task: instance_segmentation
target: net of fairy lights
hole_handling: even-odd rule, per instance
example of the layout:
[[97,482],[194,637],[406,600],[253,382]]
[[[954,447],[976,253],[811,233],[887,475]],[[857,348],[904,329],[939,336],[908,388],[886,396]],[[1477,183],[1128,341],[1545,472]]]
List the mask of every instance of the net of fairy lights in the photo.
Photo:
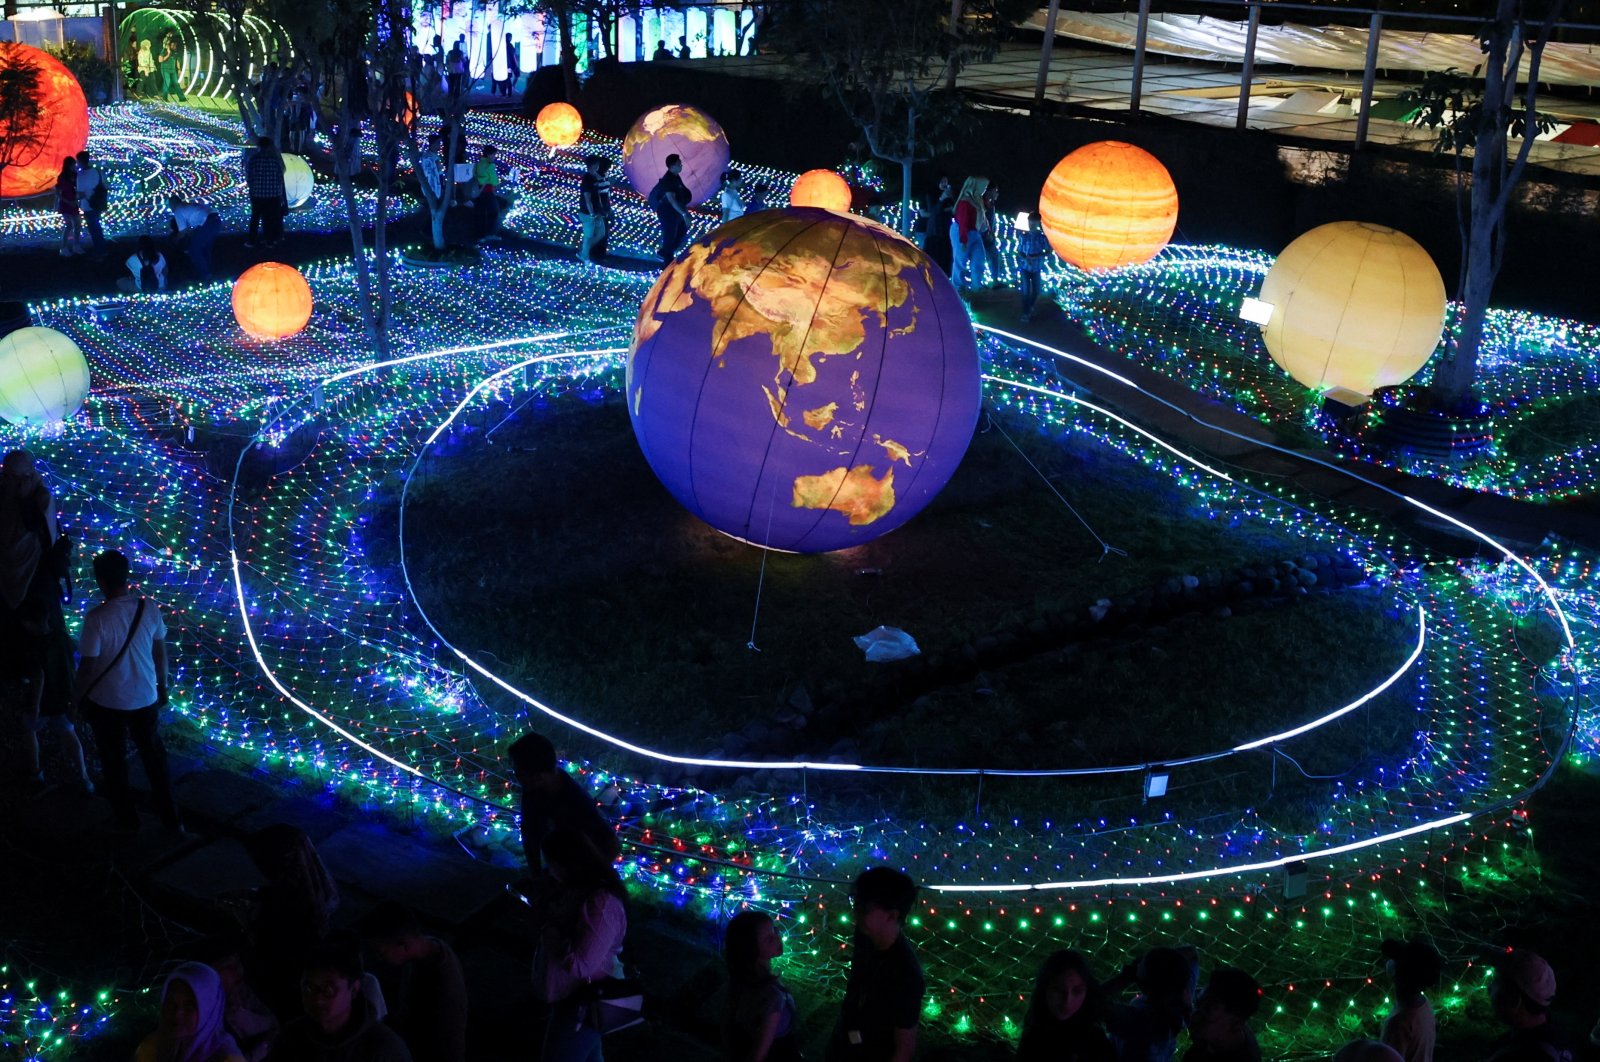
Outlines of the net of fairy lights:
[[[1171,247],[1147,265],[1092,275],[1057,269],[1054,288],[1066,312],[1099,345],[1264,421],[1358,455],[1365,460],[1481,490],[1540,501],[1552,501],[1593,494],[1600,469],[1600,330],[1591,324],[1517,311],[1489,311],[1476,386],[1494,425],[1495,445],[1484,454],[1444,460],[1366,442],[1389,397],[1367,408],[1355,430],[1336,431],[1318,414],[1319,398],[1276,366],[1260,341],[1260,328],[1239,318],[1240,301],[1256,294],[1273,259],[1260,253],[1220,247]],[[1413,382],[1425,386],[1433,369],[1429,365]],[[1454,328],[1460,306],[1452,304],[1450,320]]]
[[[1416,740],[1405,757],[1326,784],[1314,829],[1290,832],[1244,807],[1202,819],[1132,800],[1117,816],[1039,813],[1040,807],[1074,808],[1075,779],[1011,779],[1015,815],[992,789],[987,813],[929,822],[883,813],[851,816],[829,771],[760,772],[772,795],[717,795],[715,788],[639,781],[649,764],[627,755],[576,768],[621,822],[631,879],[650,894],[720,916],[749,903],[781,913],[792,940],[787,975],[823,990],[839,986],[850,923],[842,882],[871,860],[903,865],[928,887],[911,929],[933,985],[927,1017],[956,1032],[1014,1033],[1029,972],[1054,947],[1082,947],[1106,973],[1153,941],[1183,939],[1200,945],[1206,965],[1242,964],[1272,986],[1266,1037],[1279,1058],[1318,1053],[1382,1007],[1375,942],[1385,931],[1430,931],[1456,955],[1470,951],[1450,918],[1466,888],[1491,925],[1497,904],[1514,905],[1527,855],[1514,804],[1556,756],[1572,704],[1566,674],[1529,668],[1506,617],[1555,607],[1524,568],[1437,559],[1380,520],[1233,473],[1110,414],[1057,382],[1052,353],[985,339],[989,408],[1171,476],[1207,518],[1272,526],[1357,560],[1408,615],[1425,614],[1429,633],[1415,667],[1388,695],[1415,714]],[[472,669],[422,618],[384,529],[369,524],[375,497],[398,490],[438,449],[556,393],[602,395],[618,387],[621,349],[648,278],[492,252],[481,267],[443,273],[399,270],[392,363],[366,364],[349,266],[330,263],[311,272],[324,312],[299,337],[267,347],[241,337],[230,318],[226,285],[91,304],[73,300],[36,308],[41,322],[69,333],[89,353],[97,383],[85,415],[54,435],[29,438],[87,555],[113,544],[130,552],[148,587],[167,605],[178,651],[177,708],[194,733],[250,763],[306,774],[361,805],[459,830],[484,850],[510,843],[512,786],[502,749],[533,718],[550,730],[531,678]],[[1286,902],[1278,879],[1288,862],[1312,856],[1310,898]],[[484,681],[505,682],[516,708],[494,707],[478,693]],[[582,705],[546,706],[582,718]]]

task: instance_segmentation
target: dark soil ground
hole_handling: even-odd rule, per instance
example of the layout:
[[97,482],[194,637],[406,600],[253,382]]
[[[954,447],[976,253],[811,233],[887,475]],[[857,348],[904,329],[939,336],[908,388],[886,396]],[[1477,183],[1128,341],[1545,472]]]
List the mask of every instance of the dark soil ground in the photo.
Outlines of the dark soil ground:
[[[1054,623],[1104,600],[1170,585],[1169,581],[1302,555],[1309,546],[1273,528],[1231,528],[1206,518],[1189,494],[1108,449],[1045,437],[1016,420],[983,423],[957,476],[921,515],[888,537],[835,555],[794,556],[760,551],[721,535],[684,511],[658,482],[638,450],[623,405],[589,396],[555,398],[494,429],[493,443],[461,442],[426,460],[408,495],[405,528],[408,565],[420,600],[446,637],[542,699],[637,743],[683,754],[760,758],[827,757],[928,767],[1038,768],[1149,762],[1220,749],[1292,726],[1350,701],[1386,678],[1409,652],[1413,629],[1392,600],[1368,587],[1310,595],[1255,612],[1196,605],[1174,618],[1106,636]],[[1342,773],[1369,756],[1397,754],[1412,738],[1411,700],[1404,683],[1303,749],[1309,774]],[[850,639],[882,624],[910,631],[923,651],[921,663],[870,665]],[[386,497],[366,536],[376,563],[397,562],[398,496]],[[1020,446],[1101,537],[1128,555],[1107,555],[1018,453]],[[1249,782],[1249,800],[1267,796],[1271,766],[1262,763]],[[1307,667],[1305,647],[1337,644],[1341,652]],[[1235,784],[1207,788],[1208,800],[1240,800]],[[1101,788],[1079,784],[1072,802],[1098,800]]]

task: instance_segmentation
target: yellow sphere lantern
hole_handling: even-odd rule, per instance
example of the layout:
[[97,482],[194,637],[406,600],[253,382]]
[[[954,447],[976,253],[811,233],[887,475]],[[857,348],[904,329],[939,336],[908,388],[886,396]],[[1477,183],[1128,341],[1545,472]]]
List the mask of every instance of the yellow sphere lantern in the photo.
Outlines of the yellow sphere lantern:
[[1068,154],[1053,168],[1041,192],[1040,210],[1043,229],[1053,249],[1065,261],[1084,270],[1112,269],[1147,262],[1166,246],[1175,228],[1178,208],[1177,190],[1168,171],[1158,159],[1138,146],[1116,141],[1103,141],[1086,145]]
[[578,143],[583,133],[582,117],[576,108],[566,102],[555,102],[547,105],[538,112],[535,121],[536,130],[542,142],[551,149],[566,148]]
[[302,156],[286,153],[283,157],[284,167],[284,183],[287,202],[291,209],[304,205],[311,197],[314,187],[314,176],[308,163]]
[[790,207],[816,207],[839,212],[849,212],[852,200],[851,188],[846,180],[836,172],[826,169],[814,169],[802,173],[795,182],[790,194]]
[[1293,240],[1270,267],[1250,317],[1263,325],[1263,341],[1274,361],[1300,383],[1317,390],[1343,388],[1368,396],[1377,388],[1404,383],[1424,366],[1440,343],[1446,311],[1446,290],[1438,269],[1426,251],[1408,235],[1381,225],[1348,221],[1322,225]]
[[14,426],[40,427],[66,420],[80,408],[90,389],[90,368],[80,348],[68,337],[53,329],[42,327],[24,327],[0,338],[0,418]]
[[279,340],[299,333],[309,321],[313,307],[313,298],[309,285],[303,275],[293,266],[275,262],[265,262],[249,268],[235,282],[232,294],[232,305],[235,317],[242,330],[253,337],[265,341]]

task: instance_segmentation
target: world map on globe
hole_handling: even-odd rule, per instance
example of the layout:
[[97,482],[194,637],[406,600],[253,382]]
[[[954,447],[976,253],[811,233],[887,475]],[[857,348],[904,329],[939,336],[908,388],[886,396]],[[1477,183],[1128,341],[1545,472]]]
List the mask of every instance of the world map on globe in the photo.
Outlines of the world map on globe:
[[866,219],[819,209],[791,209],[750,214],[716,230],[664,270],[642,306],[629,356],[627,391],[631,417],[648,462],[681,503],[721,530],[747,541],[806,552],[834,549],[868,540],[909,520],[949,480],[970,439],[981,398],[976,349],[966,312],[948,282],[920,250],[891,230]]
[[725,132],[711,116],[690,105],[668,104],[649,111],[636,120],[625,135],[621,149],[622,166],[631,186],[642,195],[646,195],[665,171],[667,155],[678,154],[683,162],[682,178],[691,191],[691,206],[703,202],[715,192],[730,161],[730,149]]

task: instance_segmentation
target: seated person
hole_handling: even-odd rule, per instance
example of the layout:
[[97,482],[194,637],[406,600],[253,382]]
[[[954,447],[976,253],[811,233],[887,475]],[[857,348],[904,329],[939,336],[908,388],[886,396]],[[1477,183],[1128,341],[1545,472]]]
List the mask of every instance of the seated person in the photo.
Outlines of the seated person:
[[167,263],[165,257],[157,248],[153,239],[148,235],[140,237],[137,249],[125,262],[131,277],[118,278],[117,287],[124,292],[148,292],[165,291],[167,286]]

